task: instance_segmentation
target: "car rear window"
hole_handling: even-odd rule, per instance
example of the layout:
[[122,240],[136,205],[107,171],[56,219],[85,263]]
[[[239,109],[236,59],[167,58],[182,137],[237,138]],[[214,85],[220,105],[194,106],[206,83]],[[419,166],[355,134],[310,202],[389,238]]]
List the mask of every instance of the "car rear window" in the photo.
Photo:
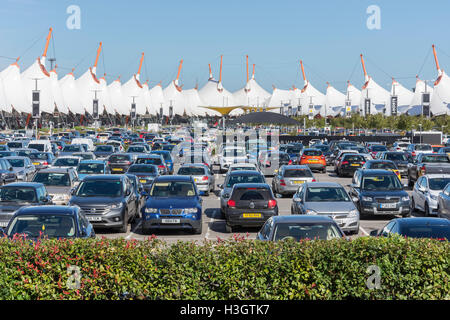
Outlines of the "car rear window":
[[450,160],[448,156],[446,155],[428,155],[422,157],[422,162],[431,163],[450,163]]
[[365,158],[363,156],[357,155],[350,155],[346,154],[348,155],[344,155],[343,160],[351,162],[365,162]]
[[381,151],[385,151],[387,150],[386,146],[382,146],[374,145],[376,146],[372,146],[371,150],[377,152]]
[[303,155],[310,156],[320,156],[322,155],[322,151],[320,150],[305,150],[303,154]]
[[445,239],[450,240],[450,226],[429,226],[423,225],[425,226],[409,226],[403,227],[402,235],[413,238],[424,238]]
[[385,156],[386,161],[387,160],[396,161],[407,161],[406,156],[402,153],[387,153]]
[[414,149],[418,151],[432,151],[432,149],[431,145],[415,145]]
[[370,165],[370,169],[390,169],[394,170],[397,169],[394,163],[386,162],[375,162]]
[[308,169],[288,169],[284,171],[284,175],[282,175],[286,178],[297,177],[311,177],[313,176],[311,171]]
[[181,167],[180,169],[179,167],[178,174],[181,175],[205,175],[205,168],[197,167]]
[[111,155],[109,159],[111,161],[129,161],[131,160],[131,156],[129,155]]
[[135,163],[138,164],[149,164],[160,165],[162,164],[162,160],[159,158],[138,158]]
[[150,173],[157,174],[157,167],[153,165],[132,165],[128,170],[128,172],[135,172]]
[[238,188],[233,191],[233,193],[232,198],[238,200],[246,201],[263,200],[268,200],[272,198],[269,189],[265,188]]
[[227,184],[226,187],[231,188],[234,184],[239,183],[264,183],[264,179],[262,175],[260,174],[256,174],[258,175],[234,175],[230,176]]
[[47,160],[49,157],[49,155],[45,153],[31,153],[29,156],[30,159],[43,160]]
[[35,149],[39,151],[44,151],[45,147],[45,145],[43,144],[30,144],[29,143],[28,148]]

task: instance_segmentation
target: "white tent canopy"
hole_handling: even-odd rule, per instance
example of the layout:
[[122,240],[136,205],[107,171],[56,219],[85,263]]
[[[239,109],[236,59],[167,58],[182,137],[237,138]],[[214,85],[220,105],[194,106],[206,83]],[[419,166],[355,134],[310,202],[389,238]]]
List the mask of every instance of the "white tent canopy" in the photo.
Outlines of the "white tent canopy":
[[441,74],[436,81],[431,99],[430,108],[431,113],[435,116],[442,115],[450,115],[450,77],[443,71],[441,71]]
[[370,99],[371,104],[370,109],[370,114],[374,114],[383,113],[383,110],[386,109],[385,115],[391,115],[390,104],[390,92],[378,85],[370,76],[368,80],[365,84],[362,89],[361,96],[361,101],[360,105],[364,113],[365,107],[364,109],[365,103],[365,99]]
[[72,69],[72,71],[63,77],[59,82],[63,98],[67,107],[67,111],[76,114],[84,114],[84,110],[81,102],[79,92],[75,78]]
[[409,108],[412,100],[414,96],[414,93],[406,88],[395,80],[393,80],[391,90],[391,96],[397,96],[398,100],[397,104],[398,106],[398,114],[402,114],[406,112]]
[[346,112],[345,111],[345,95],[341,92],[339,91],[329,84],[328,85],[325,98],[325,110],[326,116],[336,116],[341,115]]
[[[105,76],[99,79],[100,83],[100,92],[98,92],[99,100],[99,111],[98,109],[99,114],[102,114],[105,109],[108,114],[114,114],[115,112],[113,107],[109,90],[108,85],[105,78],[106,76],[107,75],[103,75]],[[100,105],[100,100],[103,104]]]
[[[276,107],[280,108],[283,107],[285,112],[289,106],[293,107],[298,105],[297,101],[294,99],[294,95],[292,90],[289,90],[279,89],[274,86],[273,87],[273,91],[268,103],[268,107]],[[272,109],[268,111],[276,112],[280,112],[280,109]]]
[[7,99],[4,87],[3,80],[0,76],[0,111],[7,111],[8,106],[10,109],[10,105]]
[[348,83],[347,87],[346,100],[350,101],[350,105],[351,107],[350,112],[352,112],[359,113],[361,97],[362,96],[361,91],[354,86],[349,82]]
[[119,78],[110,83],[108,86],[109,95],[111,100],[111,107],[114,112],[112,113],[122,115],[128,115],[129,113],[127,109],[126,111],[124,107],[123,109],[123,103],[122,105],[123,97],[122,86],[120,82],[120,76]]
[[122,87],[123,96],[122,101],[123,107],[122,105],[122,110],[129,110],[125,114],[129,115],[131,112],[131,108],[133,101],[136,105],[136,115],[145,115],[146,111],[145,103],[145,99],[144,97],[145,93],[142,85],[137,77],[139,75],[133,75]]
[[3,81],[4,91],[5,89],[6,100],[9,104],[4,106],[4,111],[8,112],[12,112],[12,108],[19,112],[29,113],[31,108],[27,101],[25,96],[25,92],[20,72],[20,68],[16,62],[9,66],[0,73],[0,77]]
[[160,83],[155,86],[149,90],[150,97],[151,101],[151,109],[149,110],[150,114],[155,115],[159,115],[162,107],[164,117],[165,116],[169,116],[168,109],[168,107],[165,107],[165,101],[162,87]]
[[68,109],[63,96],[62,89],[58,80],[58,75],[55,69],[54,69],[50,71],[50,78],[52,95],[57,108],[60,113],[64,114],[68,114]]

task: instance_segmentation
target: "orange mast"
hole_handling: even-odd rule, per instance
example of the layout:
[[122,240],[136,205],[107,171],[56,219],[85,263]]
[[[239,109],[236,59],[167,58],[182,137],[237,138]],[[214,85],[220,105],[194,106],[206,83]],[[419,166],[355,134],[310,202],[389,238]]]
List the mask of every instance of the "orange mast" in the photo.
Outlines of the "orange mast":
[[249,77],[248,62],[248,55],[246,55],[246,63],[247,77],[247,83],[249,81]]
[[362,53],[360,56],[361,57],[361,61],[362,65],[365,78],[366,82],[368,80],[368,76],[366,70],[365,64]]
[[49,31],[46,41],[46,43],[43,55],[42,56],[42,57],[46,57],[48,48],[49,46],[49,44],[52,32],[52,28],[50,28]]
[[100,42],[99,45],[99,47],[97,51],[96,59],[94,65],[94,69],[95,71],[98,63],[98,61],[102,48],[102,42]]
[[139,75],[141,71],[142,66],[144,58],[144,52],[142,52],[141,60],[140,61],[139,68],[137,74]]
[[220,84],[222,80],[222,69],[223,59],[223,55],[221,55],[220,69],[219,82]]
[[254,79],[255,73],[255,64],[253,64],[253,70],[252,75],[252,79]]
[[303,78],[305,82],[306,80],[306,79],[303,63],[301,59],[300,62]]
[[177,75],[176,80],[178,80],[180,75],[181,70],[183,62],[183,60],[181,60],[179,66]]
[[209,68],[209,79],[212,79],[212,75],[211,64],[208,64]]
[[441,71],[439,63],[437,56],[436,49],[435,50],[435,46],[434,44],[432,45],[434,57],[436,65],[437,70],[440,74]]

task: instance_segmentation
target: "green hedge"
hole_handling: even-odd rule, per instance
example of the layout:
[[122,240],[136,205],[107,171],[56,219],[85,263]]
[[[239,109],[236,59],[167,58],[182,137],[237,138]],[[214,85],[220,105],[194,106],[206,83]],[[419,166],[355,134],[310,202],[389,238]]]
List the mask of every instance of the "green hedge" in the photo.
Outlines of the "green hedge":
[[[13,240],[0,239],[0,299],[119,299],[123,298],[148,299],[450,299],[449,268],[450,251],[448,242],[399,238],[360,238],[351,241],[341,240],[267,243],[236,238],[228,241],[180,242],[172,245],[150,238],[144,241],[128,241],[123,239],[61,240],[46,240],[36,244],[19,239]],[[381,289],[367,289],[366,281],[370,275],[366,271],[369,265],[377,265],[381,271]],[[69,277],[66,268],[71,265],[77,265],[81,270],[80,289],[68,289],[66,283]]]

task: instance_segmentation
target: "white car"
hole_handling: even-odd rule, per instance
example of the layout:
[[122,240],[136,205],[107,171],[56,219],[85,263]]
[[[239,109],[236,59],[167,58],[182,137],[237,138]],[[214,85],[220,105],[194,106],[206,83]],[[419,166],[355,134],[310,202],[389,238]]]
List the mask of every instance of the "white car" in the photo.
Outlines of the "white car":
[[245,170],[258,171],[259,173],[259,170],[256,165],[257,164],[251,163],[234,163],[230,165],[228,169],[228,172],[223,174],[224,177],[229,173],[233,171],[240,170]]
[[219,157],[219,162],[220,170],[222,173],[226,172],[233,163],[246,163],[248,162],[248,158],[246,153],[245,148],[241,148],[239,147],[235,148],[231,147],[227,147],[222,150],[222,151]]
[[443,190],[450,181],[450,175],[446,174],[428,174],[420,177],[416,182],[413,188],[411,196],[411,207],[412,211],[419,210],[423,212],[428,216],[432,214],[437,214],[438,199],[439,193],[443,191]]

